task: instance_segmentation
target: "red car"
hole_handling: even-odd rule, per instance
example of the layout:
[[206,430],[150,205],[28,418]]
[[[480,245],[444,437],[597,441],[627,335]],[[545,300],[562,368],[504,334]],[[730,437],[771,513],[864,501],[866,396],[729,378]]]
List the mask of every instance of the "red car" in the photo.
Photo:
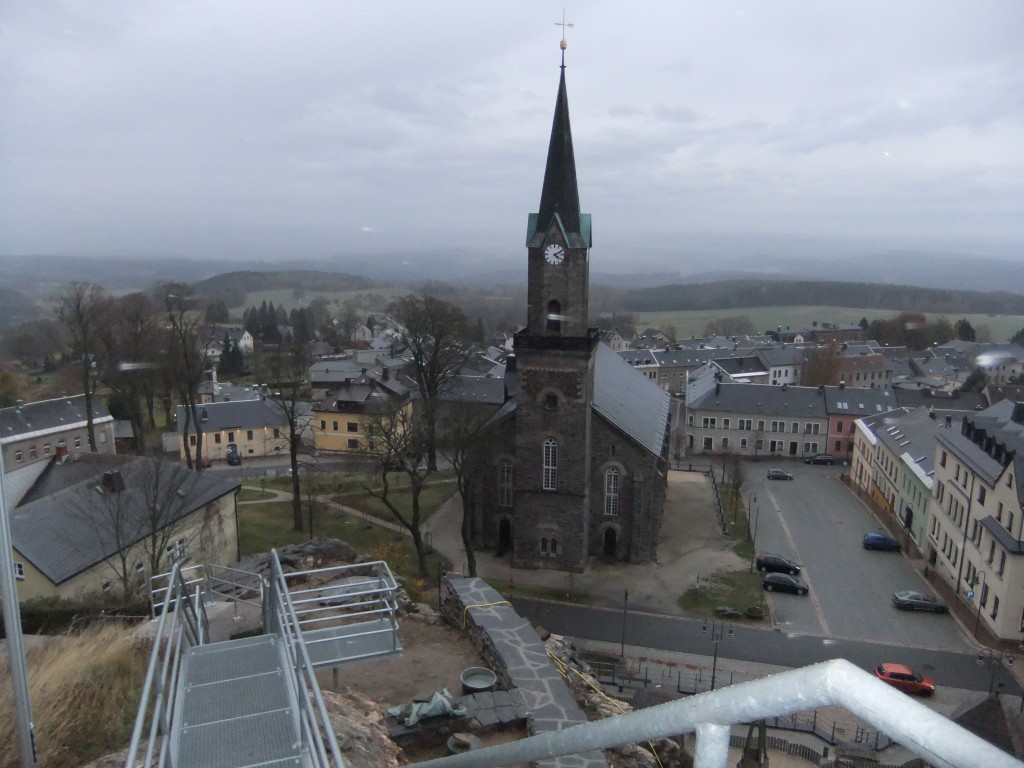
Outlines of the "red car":
[[926,696],[932,696],[935,691],[935,684],[931,679],[915,673],[910,667],[900,664],[884,663],[877,666],[873,671],[876,677],[885,682],[908,694]]

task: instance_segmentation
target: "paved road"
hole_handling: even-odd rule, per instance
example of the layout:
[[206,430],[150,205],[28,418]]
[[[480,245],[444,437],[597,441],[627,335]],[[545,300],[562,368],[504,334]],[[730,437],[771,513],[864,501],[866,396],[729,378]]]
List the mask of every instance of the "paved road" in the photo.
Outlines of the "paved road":
[[770,599],[776,624],[786,631],[830,636],[839,639],[859,639],[940,650],[968,651],[972,649],[951,616],[899,612],[891,605],[892,592],[906,588],[926,588],[909,560],[898,553],[865,551],[860,543],[865,532],[878,529],[878,523],[863,504],[838,478],[838,467],[797,465],[785,467],[794,471],[794,481],[767,481],[757,465],[748,465],[748,477],[757,476],[746,485],[745,493],[757,495],[757,549],[789,557],[804,565],[803,578],[811,585],[809,599],[788,595],[773,595]]
[[[868,671],[883,660],[907,663],[919,671],[933,677],[938,685],[978,691],[994,690],[1020,696],[1024,691],[1006,669],[998,665],[977,664],[977,655],[957,652],[904,647],[892,644],[852,640],[836,640],[812,635],[790,634],[735,625],[732,638],[726,632],[719,644],[719,654],[724,658],[790,667],[798,667],[835,658],[844,658]],[[511,601],[516,611],[534,623],[558,634],[610,643],[622,643],[624,612],[515,596]],[[714,648],[710,629],[705,633],[702,620],[626,611],[625,616],[625,644],[666,651],[711,655]]]

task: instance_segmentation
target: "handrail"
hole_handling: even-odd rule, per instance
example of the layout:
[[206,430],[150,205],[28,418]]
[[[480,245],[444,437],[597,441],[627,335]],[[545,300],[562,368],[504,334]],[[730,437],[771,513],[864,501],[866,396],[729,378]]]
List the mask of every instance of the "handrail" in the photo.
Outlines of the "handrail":
[[189,587],[199,584],[205,584],[206,579],[204,566],[198,564],[181,568],[179,564],[175,564],[170,572],[152,575],[149,579],[151,620],[155,620],[156,606],[162,603],[166,595],[171,589],[172,574],[174,570],[178,570],[182,578]]
[[843,659],[836,659],[616,716],[491,747],[413,764],[414,768],[488,768],[552,758],[653,740],[696,732],[695,768],[725,768],[728,756],[729,726],[822,706],[839,706],[886,733],[936,768],[956,768],[970,764],[990,768],[1020,768],[1023,764],[1003,751]]
[[[263,605],[265,582],[262,576],[258,573],[216,564],[207,564],[206,569],[207,584],[210,590],[226,598],[233,603],[243,603],[259,607]],[[249,599],[230,593],[234,591],[244,593],[254,593],[258,594],[258,599]]]
[[[387,619],[387,627],[346,634],[349,638],[377,634],[392,634],[392,644],[397,648],[398,607],[395,595],[398,589],[397,582],[384,560],[338,566],[320,569],[283,574],[298,629],[303,632],[347,625],[368,624]],[[291,582],[300,579],[304,582],[315,574],[319,580],[335,578],[314,586],[297,589],[291,587]],[[332,640],[328,637],[305,639],[307,647]]]
[[267,595],[269,606],[267,613],[268,631],[278,634],[289,659],[295,692],[299,705],[303,741],[310,747],[310,758],[314,761],[314,765],[326,767],[332,764],[337,768],[343,768],[344,764],[336,738],[303,637],[276,549],[271,549],[270,588]]
[[[176,563],[167,577],[167,585],[161,588],[164,597],[153,640],[153,647],[125,763],[126,768],[134,768],[147,714],[151,717],[144,766],[152,766],[155,749],[160,745],[159,764],[161,768],[167,764],[170,746],[169,736],[174,714],[174,685],[186,643],[189,647],[204,643],[209,636],[209,625],[202,599],[202,590],[195,579],[187,580]],[[193,584],[196,588],[191,596],[188,591]]]

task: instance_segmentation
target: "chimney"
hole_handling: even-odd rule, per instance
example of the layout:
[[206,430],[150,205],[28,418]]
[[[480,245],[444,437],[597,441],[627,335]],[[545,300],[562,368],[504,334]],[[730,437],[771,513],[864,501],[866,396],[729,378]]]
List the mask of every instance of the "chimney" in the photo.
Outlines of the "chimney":
[[945,418],[945,423],[947,428],[950,428],[952,424],[952,416],[950,415],[946,415]]
[[389,381],[389,369],[385,366],[382,371],[382,381],[386,381],[385,382]]

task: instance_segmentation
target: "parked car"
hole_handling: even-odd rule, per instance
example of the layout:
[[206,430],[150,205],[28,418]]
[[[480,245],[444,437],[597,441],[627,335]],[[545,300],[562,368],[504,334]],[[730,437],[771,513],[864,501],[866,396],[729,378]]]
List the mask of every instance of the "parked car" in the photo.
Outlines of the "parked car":
[[910,667],[902,664],[882,663],[873,670],[874,675],[883,681],[906,693],[914,695],[929,696],[933,695],[935,691],[935,684],[931,679],[915,673]]
[[793,473],[783,469],[774,468],[767,471],[767,479],[772,480],[793,480]]
[[902,551],[902,546],[900,541],[885,534],[877,532],[869,532],[863,536],[863,548],[869,550],[892,551]]
[[800,565],[792,561],[777,555],[764,553],[757,556],[756,561],[756,566],[759,572],[774,572],[790,574],[795,576],[800,573],[801,569]]
[[241,464],[241,456],[238,450],[237,444],[233,443],[229,443],[226,449],[226,460],[229,465],[234,465],[236,466]]
[[945,603],[934,596],[913,590],[903,590],[894,593],[891,600],[897,609],[913,611],[928,611],[936,613],[946,613],[949,609]]
[[762,577],[762,588],[766,591],[773,591],[788,592],[800,595],[805,595],[808,591],[808,585],[800,579],[794,576],[784,573],[765,573]]
[[821,453],[804,458],[804,464],[827,465],[832,465],[835,463],[835,459],[833,455],[826,453]]

